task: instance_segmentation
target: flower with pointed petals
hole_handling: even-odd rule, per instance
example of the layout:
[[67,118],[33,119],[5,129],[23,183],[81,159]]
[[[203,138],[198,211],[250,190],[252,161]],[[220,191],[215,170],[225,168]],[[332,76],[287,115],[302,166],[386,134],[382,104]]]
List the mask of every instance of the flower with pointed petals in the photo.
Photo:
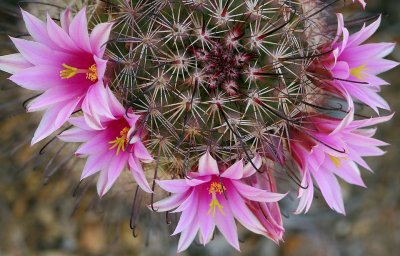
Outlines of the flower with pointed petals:
[[76,156],[82,156],[87,157],[86,164],[82,173],[81,180],[96,173],[101,172],[97,184],[97,192],[101,198],[112,186],[127,165],[130,169],[137,184],[146,192],[153,193],[147,182],[140,162],[150,163],[153,159],[141,141],[143,134],[138,122],[140,116],[136,115],[130,111],[127,112],[114,96],[109,88],[106,88],[106,97],[103,102],[109,105],[112,116],[112,118],[101,116],[100,121],[103,128],[100,130],[94,129],[88,125],[84,117],[72,117],[69,121],[74,127],[66,131],[59,135],[60,139],[67,142],[83,142],[76,152]]
[[320,65],[331,73],[333,80],[328,83],[338,90],[353,97],[364,103],[373,109],[378,113],[378,108],[389,110],[390,108],[386,101],[382,97],[378,95],[382,85],[386,85],[389,83],[376,76],[395,67],[399,64],[394,61],[382,59],[393,51],[395,44],[391,43],[374,43],[362,44],[375,33],[379,26],[381,21],[380,17],[374,22],[365,28],[365,26],[358,32],[350,36],[349,31],[345,28],[342,14],[337,14],[338,20],[338,30],[336,38],[331,46],[324,50],[326,52],[332,52],[318,62],[317,66]]
[[328,205],[334,210],[345,215],[345,211],[340,186],[337,180],[336,175],[349,184],[365,187],[358,166],[359,165],[370,171],[371,169],[362,157],[371,156],[379,156],[385,153],[378,147],[387,145],[387,144],[371,137],[375,134],[375,129],[365,128],[379,123],[385,122],[391,119],[392,115],[390,116],[353,121],[346,126],[340,126],[341,120],[328,117],[310,117],[306,122],[312,124],[307,134],[294,130],[292,134],[293,138],[291,145],[292,154],[296,163],[298,164],[302,177],[301,187],[298,196],[301,200],[295,213],[307,212],[311,205],[313,199],[314,187],[313,180],[315,181]]
[[87,27],[86,10],[84,7],[73,19],[69,10],[64,11],[61,16],[61,26],[57,25],[48,15],[46,24],[23,10],[22,13],[27,29],[34,41],[30,41],[17,38],[11,38],[19,53],[0,57],[0,69],[13,75],[9,78],[21,87],[42,93],[28,105],[28,112],[46,110],[46,111],[32,140],[32,144],[39,142],[61,127],[65,123],[72,113],[82,108],[87,119],[98,126],[99,122],[98,113],[111,116],[109,108],[100,101],[107,94],[103,82],[107,61],[102,59],[112,26],[112,23],[102,23],[96,26],[89,36]]
[[[284,231],[281,214],[279,206],[277,202],[266,202],[248,201],[247,204],[249,208],[264,227],[267,233],[263,234],[278,244],[283,240]],[[277,188],[275,179],[265,164],[263,164],[260,169],[260,172],[257,172],[253,175],[247,178],[247,183],[251,186],[261,189],[273,192],[277,192]],[[257,158],[253,161],[257,163]]]
[[[175,209],[174,212],[182,212],[181,216],[173,235],[181,233],[178,248],[178,253],[184,250],[191,244],[199,230],[200,242],[204,245],[208,243],[211,239],[216,225],[227,241],[236,249],[239,250],[239,246],[237,230],[235,218],[245,227],[251,231],[259,234],[266,235],[267,231],[263,225],[246,204],[249,202],[276,202],[282,199],[285,195],[266,191],[258,188],[252,187],[244,183],[241,179],[249,177],[255,173],[256,171],[250,163],[243,167],[243,160],[239,161],[220,173],[217,162],[208,152],[199,158],[198,172],[189,172],[187,178],[183,179],[157,181],[157,184],[163,189],[171,193],[171,196],[155,203],[152,207],[158,211],[169,211]],[[253,159],[253,164],[259,168],[261,164],[260,157]]]

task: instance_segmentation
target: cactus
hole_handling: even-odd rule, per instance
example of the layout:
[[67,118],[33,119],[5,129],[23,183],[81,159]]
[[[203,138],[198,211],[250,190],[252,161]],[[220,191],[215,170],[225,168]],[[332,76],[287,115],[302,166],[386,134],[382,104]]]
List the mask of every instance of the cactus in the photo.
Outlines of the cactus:
[[[27,28],[35,42],[12,38],[20,53],[0,57],[0,69],[12,74],[11,80],[25,88],[44,92],[27,105],[29,111],[47,110],[31,143],[38,143],[68,122],[72,125],[57,136],[65,142],[82,142],[75,155],[88,158],[81,179],[100,172],[97,184],[98,194],[103,198],[127,166],[138,186],[132,215],[137,212],[137,196],[141,189],[151,195],[150,210],[168,212],[174,209],[182,214],[174,234],[181,233],[178,251],[186,250],[199,230],[202,245],[209,243],[216,225],[232,246],[239,250],[235,219],[255,233],[267,236],[277,243],[283,240],[282,220],[278,203],[287,194],[279,194],[280,184],[275,178],[280,171],[297,186],[299,202],[296,214],[309,210],[314,196],[314,185],[318,186],[329,207],[344,215],[345,209],[337,176],[351,184],[364,186],[358,166],[370,169],[362,157],[383,155],[384,142],[371,138],[375,131],[366,127],[391,120],[392,115],[380,116],[381,109],[390,110],[389,105],[378,94],[385,81],[375,76],[397,66],[397,62],[384,59],[395,48],[392,43],[369,44],[364,43],[379,27],[381,17],[354,34],[349,32],[342,14],[337,14],[337,25],[332,22],[334,8],[340,7],[340,1],[234,0],[105,0],[75,2],[77,8],[68,8],[62,12],[59,26],[49,16],[46,25],[26,11],[21,12]],[[170,197],[154,203],[155,185],[170,193]],[[356,106],[368,107],[379,116],[368,119]],[[78,13],[72,19],[71,9]],[[365,1],[357,1],[365,8]],[[137,223],[134,215],[130,223]],[[352,24],[363,22],[355,19]],[[152,178],[152,187],[147,183]]]
[[318,107],[323,96],[308,78],[307,69],[318,54],[316,45],[310,44],[306,34],[315,29],[310,23],[309,13],[303,13],[300,4],[290,1],[264,1],[258,0],[238,1],[234,0],[190,1],[110,1],[105,8],[116,23],[113,29],[115,38],[110,41],[107,52],[114,70],[111,86],[123,100],[125,106],[144,116],[142,124],[148,132],[148,147],[165,170],[182,177],[206,150],[210,150],[221,161],[227,163],[240,158],[252,159],[255,152],[264,152],[277,159],[282,153],[278,150],[286,145],[288,126],[298,125],[299,114],[314,105]]

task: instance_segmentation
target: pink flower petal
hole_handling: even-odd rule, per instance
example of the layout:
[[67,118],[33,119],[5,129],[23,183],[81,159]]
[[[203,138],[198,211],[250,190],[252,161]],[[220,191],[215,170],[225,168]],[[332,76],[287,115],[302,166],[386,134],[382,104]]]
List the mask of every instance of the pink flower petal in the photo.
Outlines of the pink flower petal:
[[232,180],[232,184],[236,189],[243,197],[248,199],[248,200],[260,202],[274,202],[278,201],[282,199],[286,196],[286,194],[282,194],[270,192],[250,186],[245,184],[240,181],[238,181]]
[[50,47],[56,50],[56,46],[52,41],[49,36],[48,32],[47,32],[45,23],[27,12],[23,10],[21,10],[25,25],[29,33],[35,41],[41,43]]
[[379,16],[379,18],[374,22],[368,26],[367,27],[363,27],[360,31],[352,35],[349,39],[348,45],[351,46],[356,46],[361,44],[371,37],[377,30],[379,28],[381,21],[381,16]]
[[107,121],[114,120],[117,118],[112,115],[111,111],[106,103],[108,99],[108,95],[106,90],[103,84],[99,81],[88,89],[86,96],[82,104],[82,108],[84,115],[86,121],[91,128],[98,130],[104,129],[103,123]]
[[[98,130],[103,130],[107,128],[102,124],[102,123],[97,115],[95,116],[91,116],[91,115],[84,112],[84,117],[86,124],[91,128],[89,129]],[[85,102],[86,101],[82,102],[85,103]]]
[[355,129],[367,127],[374,126],[378,124],[386,122],[390,120],[394,117],[394,114],[391,114],[391,115],[374,118],[353,121],[349,126],[350,129]]
[[[156,201],[153,205],[153,208],[157,211],[163,212],[168,211],[169,211],[176,208],[187,198],[188,194],[186,193],[181,193],[177,194],[174,194],[157,202]],[[151,206],[148,207],[151,209]]]
[[[93,58],[96,64],[97,70],[98,80],[101,81],[103,80],[106,70],[108,61],[97,57],[95,56],[93,56]],[[106,101],[108,105],[109,104],[112,102]],[[111,97],[110,100],[112,100]]]
[[105,168],[104,168],[110,159],[102,154],[96,154],[98,155],[93,155],[88,157],[80,178],[82,180],[100,171],[101,170],[105,170]]
[[22,87],[26,89],[38,91],[49,90],[47,89],[59,90],[53,87],[62,86],[64,82],[61,79],[59,74],[60,70],[58,67],[50,66],[39,65],[37,66],[27,67],[23,72],[19,72],[10,77],[10,80]]
[[[378,84],[373,81],[374,77],[373,75],[377,75],[388,71],[398,66],[399,64],[398,62],[389,60],[381,59],[369,62],[365,67],[366,68],[368,72],[368,76],[365,80],[371,85]],[[384,80],[383,84],[388,84]],[[375,79],[379,79],[380,78],[375,78]]]
[[47,108],[51,107],[55,104],[61,104],[59,103],[68,104],[73,101],[76,107],[77,103],[81,101],[78,96],[79,91],[75,91],[67,90],[70,88],[63,88],[52,88],[46,91],[41,95],[36,98],[30,102],[27,108],[29,112],[33,112],[43,110]]
[[340,49],[339,51],[339,55],[341,55],[346,48],[348,43],[349,37],[349,30],[348,32],[347,28],[343,28],[342,39],[341,45],[339,49]]
[[346,79],[349,77],[350,73],[350,69],[348,63],[343,61],[338,61],[335,66],[333,70],[330,71],[333,73],[334,78],[342,79]]
[[198,172],[202,175],[219,175],[219,169],[216,160],[212,157],[208,151],[204,154],[204,155],[200,157],[199,161]]
[[[380,59],[385,57],[393,51],[395,47],[395,43],[372,43],[370,44],[366,44],[360,45],[356,47],[352,47],[347,49],[341,54],[340,58],[348,60],[349,64],[353,67],[356,67],[370,62],[375,59]],[[353,60],[359,63],[352,63]]]
[[129,161],[129,166],[133,176],[136,182],[142,190],[148,193],[153,193],[153,192],[148,183],[141,165],[138,159],[136,159],[131,155],[130,154]]
[[242,197],[233,189],[228,191],[227,192],[228,202],[230,209],[230,210],[238,221],[246,228],[251,231],[257,234],[262,234],[267,233],[265,229],[254,215],[248,208],[245,203]]
[[114,154],[112,158],[111,158],[109,162],[109,166],[107,167],[108,171],[108,180],[110,184],[109,186],[111,187],[115,182],[120,175],[124,168],[127,166],[128,162],[129,154],[120,154],[118,155]]
[[[366,87],[362,88],[358,87],[355,87],[351,88],[351,95],[359,100],[363,102],[371,108],[377,113],[379,113],[378,107],[386,110],[390,110],[390,107],[386,101],[386,100],[381,97],[377,92],[370,88]],[[343,82],[346,83],[348,82]]]
[[338,22],[336,36],[333,42],[332,41],[332,45],[335,44],[336,44],[336,42],[342,38],[342,35],[344,27],[344,21],[343,14],[339,13],[336,14]]
[[241,179],[243,176],[243,161],[241,160],[237,162],[224,171],[221,175],[221,177],[223,177],[231,179],[236,179],[234,180]]
[[196,191],[194,191],[192,195],[189,197],[190,199],[188,206],[185,211],[183,211],[181,215],[178,223],[172,235],[175,235],[182,232],[182,231],[186,229],[195,222],[195,218],[198,213],[198,196]]
[[25,59],[21,54],[17,53],[16,54],[12,54],[3,56],[0,56],[0,70],[1,70],[10,74],[15,74],[28,68],[32,66],[32,64]]
[[[240,251],[240,248],[238,238],[237,229],[235,221],[231,211],[230,210],[225,208],[224,215],[223,215],[219,213],[215,214],[215,222],[217,227],[228,242],[231,246],[233,246],[236,250]],[[228,203],[224,200],[226,202],[221,202],[222,205],[224,205],[228,206]]]
[[78,105],[79,100],[75,100],[77,101],[72,101],[68,103],[63,103],[59,105],[56,105],[46,111],[42,118],[42,119],[37,129],[31,142],[32,145],[42,140],[60,128],[67,120],[71,114],[75,110],[77,103]]
[[69,28],[71,23],[72,17],[70,8],[66,8],[63,12],[61,12],[60,18],[61,26],[67,33],[69,32]]
[[100,173],[100,175],[99,179],[97,183],[97,187],[99,196],[102,197],[110,190],[112,186],[120,175],[125,166],[126,166],[128,158],[128,155],[124,154],[119,155],[121,156],[114,156],[113,158],[109,159],[109,163],[107,168]]
[[153,158],[147,150],[146,148],[140,140],[134,144],[134,149],[133,149],[135,157],[136,157],[142,161],[146,163],[149,163],[153,161]]
[[[91,130],[89,126],[87,125],[83,116],[80,116],[76,117],[71,117],[68,121],[71,125],[75,126],[84,130],[89,130],[87,131]],[[95,131],[90,131],[93,132]]]
[[345,99],[348,105],[347,110],[347,114],[340,123],[331,134],[335,134],[337,132],[341,130],[352,122],[354,118],[354,103],[352,98],[348,91],[345,87],[341,82],[336,82],[331,85],[334,85],[335,87],[341,94]]
[[55,120],[53,120],[54,124],[57,126],[61,127],[68,119],[71,115],[71,114],[77,110],[77,106],[79,105],[80,101],[79,97],[78,99],[71,100],[67,102],[65,102],[61,104],[62,106],[58,113],[58,114]]
[[330,170],[345,181],[350,184],[357,185],[357,186],[366,187],[365,184],[362,179],[359,168],[357,166],[353,161],[343,160],[341,162],[341,166],[338,168],[331,163],[329,164],[331,165],[326,167],[330,169]]
[[59,135],[58,136],[59,139],[65,142],[85,142],[91,139],[94,135],[95,134],[91,131],[87,131],[77,127],[73,127],[65,131]]
[[70,37],[67,32],[56,24],[48,14],[47,19],[47,28],[48,34],[52,35],[51,36],[51,39],[57,47],[52,48],[59,49],[69,52],[75,52],[80,50],[74,42]]
[[340,186],[336,178],[333,173],[327,170],[323,169],[319,169],[312,172],[313,177],[318,185],[325,200],[330,207],[331,208],[339,213],[345,215],[345,211]]
[[69,34],[71,38],[75,43],[75,44],[83,50],[87,52],[92,52],[92,48],[91,46],[89,37],[87,20],[86,15],[86,7],[84,7],[77,13],[70,25],[69,30]]
[[[83,144],[79,147],[75,153],[77,155],[94,155],[99,153],[108,151],[109,144],[108,146],[107,139],[108,137],[106,132],[98,132],[94,137],[93,135],[92,139]],[[107,147],[104,147],[105,144],[107,144]]]
[[[251,201],[252,202],[246,202],[246,204],[251,211],[264,228],[266,232],[262,234],[269,238],[277,244],[278,244],[283,240],[284,230],[279,205],[277,202],[273,203],[263,203]],[[255,174],[255,182],[251,183],[253,186],[273,192],[276,192],[276,182],[274,178],[265,167],[264,172]]]
[[[332,138],[335,134],[339,133],[349,125],[354,119],[354,111],[349,111],[338,125],[337,123],[336,126],[335,130],[331,132],[328,136],[328,138]],[[338,143],[337,144],[333,142],[332,144],[327,144],[333,147],[336,147],[337,149],[342,148],[345,150],[346,150],[346,144],[342,144]],[[353,107],[350,109],[353,110]],[[324,143],[328,143],[330,142],[326,142]]]
[[176,180],[156,180],[156,182],[162,189],[167,191],[171,193],[183,193],[189,190],[190,186],[187,185],[185,180],[183,179],[180,179]]
[[[108,86],[106,86],[105,91],[106,89],[107,99],[108,105],[111,112],[113,116],[122,116],[126,114],[126,110]],[[134,126],[134,125],[139,117],[138,115],[133,115],[126,118],[131,127]],[[105,64],[104,64],[105,66],[107,65]],[[130,122],[132,121],[133,123]]]
[[198,214],[200,221],[199,220],[200,228],[200,242],[204,245],[206,245],[212,238],[215,228],[215,223],[213,219],[211,214],[208,214],[209,208],[209,202],[205,200],[199,200],[199,205]]
[[257,155],[251,160],[252,162],[251,164],[250,162],[246,164],[243,170],[243,177],[246,178],[251,176],[257,171],[254,167],[254,166],[258,169],[260,169],[262,164],[262,159],[259,154],[255,154]]
[[199,224],[197,220],[196,222],[192,223],[187,229],[183,230],[180,236],[180,237],[177,250],[178,253],[183,251],[187,249],[190,245],[194,239],[197,233],[199,228]]
[[97,192],[100,198],[105,194],[105,192],[107,184],[108,174],[107,176],[107,171],[103,170],[100,173],[99,177],[97,181],[96,188],[97,186]]
[[[173,211],[172,212],[172,213],[176,213],[181,212],[188,210],[190,211],[191,209],[188,207],[192,204],[193,198],[193,197],[198,196],[202,196],[195,190],[197,189],[190,189],[184,193],[188,195],[184,201],[182,202],[181,202],[180,206]],[[200,198],[199,200],[201,200]]]
[[39,125],[31,142],[31,146],[42,140],[49,135],[59,128],[60,127],[55,127],[53,122],[57,116],[58,114],[58,109],[56,108],[51,108],[45,112]]
[[113,24],[111,23],[103,23],[99,24],[93,29],[91,33],[90,38],[91,47],[96,56],[101,57],[102,57],[106,48],[106,44],[108,41]]
[[297,214],[301,214],[303,212],[307,213],[309,210],[311,206],[313,200],[314,194],[314,188],[313,181],[312,181],[310,173],[307,171],[305,171],[301,182],[301,186],[299,189],[298,198],[300,198],[300,200],[297,208],[295,212],[293,213]]
[[35,65],[42,65],[57,66],[61,67],[63,60],[69,59],[72,57],[68,54],[57,51],[52,50],[46,46],[40,43],[29,41],[22,39],[15,38],[11,38],[11,39],[18,50],[27,61]]
[[211,177],[209,176],[198,176],[194,175],[199,173],[191,172],[187,174],[188,178],[185,179],[187,184],[190,186],[197,186],[201,184],[203,184],[210,181],[211,179]]

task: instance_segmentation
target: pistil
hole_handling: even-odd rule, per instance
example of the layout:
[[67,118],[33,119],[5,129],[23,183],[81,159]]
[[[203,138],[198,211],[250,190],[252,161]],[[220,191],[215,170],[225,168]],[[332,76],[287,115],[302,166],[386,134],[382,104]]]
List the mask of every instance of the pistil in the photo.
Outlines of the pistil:
[[60,77],[63,79],[69,79],[73,77],[78,74],[86,74],[86,79],[87,79],[93,82],[97,81],[98,77],[97,68],[96,64],[94,64],[87,69],[79,69],[75,67],[70,66],[66,64],[62,64],[62,65],[65,69],[60,71]]

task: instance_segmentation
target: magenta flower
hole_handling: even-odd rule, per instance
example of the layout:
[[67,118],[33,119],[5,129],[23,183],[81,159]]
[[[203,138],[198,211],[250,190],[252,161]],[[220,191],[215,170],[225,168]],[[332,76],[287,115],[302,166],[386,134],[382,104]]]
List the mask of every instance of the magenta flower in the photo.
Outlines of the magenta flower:
[[[376,76],[395,67],[399,64],[394,61],[382,59],[393,51],[395,44],[391,43],[375,43],[363,44],[366,40],[374,34],[380,25],[381,20],[380,16],[377,21],[366,27],[365,26],[358,32],[350,36],[348,30],[344,27],[344,23],[342,14],[337,14],[338,20],[338,30],[336,39],[330,48],[334,51],[321,62],[323,66],[330,71],[335,80],[330,84],[341,92],[345,89],[346,93],[364,103],[373,109],[378,113],[378,108],[389,110],[390,108],[386,101],[382,97],[378,95],[382,85],[386,85],[389,83]],[[339,38],[343,39],[338,43]]]
[[[182,212],[181,216],[173,235],[181,233],[178,248],[178,253],[184,250],[191,244],[199,230],[200,242],[204,245],[208,243],[211,239],[216,225],[227,241],[236,249],[239,250],[239,246],[237,230],[235,220],[236,219],[245,227],[251,231],[258,234],[266,235],[267,231],[256,216],[252,212],[247,204],[253,202],[276,202],[282,199],[286,195],[270,192],[247,185],[240,180],[249,177],[255,173],[255,170],[250,163],[243,167],[243,160],[239,161],[220,173],[218,165],[215,159],[208,152],[199,159],[198,172],[192,172],[188,173],[188,177],[184,179],[157,181],[161,188],[173,194],[173,195],[156,203],[152,206],[158,211],[169,211],[175,208],[174,212]],[[258,168],[261,164],[261,160],[256,158],[252,161]]]
[[64,11],[61,17],[61,28],[48,16],[46,24],[27,12],[21,11],[27,28],[34,41],[15,38],[10,38],[20,53],[0,57],[0,69],[14,75],[9,78],[20,86],[27,89],[43,93],[28,104],[28,112],[46,110],[32,140],[33,145],[48,136],[63,125],[73,112],[83,108],[86,117],[95,126],[99,124],[98,113],[111,117],[110,109],[100,101],[105,97],[106,92],[103,80],[107,61],[102,59],[105,49],[105,45],[108,40],[112,24],[104,23],[97,25],[89,36],[87,25],[86,11],[84,7],[72,20],[69,10]]
[[313,125],[307,135],[294,131],[291,143],[292,154],[300,169],[302,177],[301,187],[298,196],[301,200],[295,213],[307,212],[312,204],[314,189],[313,180],[315,181],[328,205],[334,210],[345,215],[345,212],[341,190],[338,182],[336,176],[351,184],[365,187],[357,164],[371,171],[371,169],[362,157],[371,156],[379,156],[385,153],[378,147],[387,145],[387,144],[371,137],[375,134],[375,129],[363,129],[363,128],[390,120],[393,116],[387,116],[358,121],[353,121],[345,127],[340,127],[341,120],[325,117],[311,117],[307,121]]
[[143,137],[143,131],[138,125],[139,116],[134,114],[129,110],[127,114],[123,106],[117,100],[109,88],[106,88],[106,97],[104,103],[109,105],[113,116],[112,118],[101,116],[100,121],[103,128],[99,130],[93,128],[87,124],[84,117],[73,117],[68,121],[75,126],[59,135],[60,139],[67,142],[84,142],[77,150],[75,154],[79,156],[87,157],[87,161],[82,173],[81,180],[96,173],[101,172],[97,183],[97,190],[100,197],[104,196],[115,182],[125,167],[128,166],[131,171],[136,182],[145,192],[152,193],[152,191],[148,184],[140,162],[150,163],[153,159],[141,141]]
[[[283,240],[284,231],[281,214],[279,206],[277,202],[266,202],[248,201],[247,204],[249,208],[266,230],[265,236],[266,236],[278,244]],[[261,189],[273,192],[277,192],[276,182],[274,177],[265,165],[261,165],[260,172],[257,172],[253,175],[247,178],[247,182],[250,186]],[[258,162],[255,159],[254,162]]]

